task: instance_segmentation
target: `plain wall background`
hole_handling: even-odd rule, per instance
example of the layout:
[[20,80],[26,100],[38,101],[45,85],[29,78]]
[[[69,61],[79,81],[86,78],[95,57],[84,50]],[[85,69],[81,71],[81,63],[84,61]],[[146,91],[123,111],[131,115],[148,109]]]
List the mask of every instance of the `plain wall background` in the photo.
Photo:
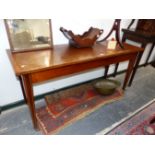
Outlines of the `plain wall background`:
[[[6,105],[23,99],[23,97],[20,86],[19,82],[16,77],[5,50],[9,48],[9,45],[3,20],[1,18],[0,20],[0,41],[1,39],[0,46],[0,106]],[[52,19],[52,24],[53,40],[54,44],[57,44],[68,43],[67,39],[65,38],[59,30],[59,29],[62,25],[64,28],[72,30],[74,33],[78,33],[80,34],[87,30],[91,26],[100,28],[105,30],[104,31],[103,36],[100,38],[103,38],[110,30],[112,26],[114,20],[102,19],[104,20],[86,19],[79,20],[77,19],[66,19],[62,20],[58,19]],[[87,72],[83,72],[80,74],[76,74],[59,78],[37,85],[34,86],[34,94],[37,95],[47,92],[65,87],[92,79],[103,76],[104,74],[104,68],[100,68]],[[126,28],[130,22],[132,20],[128,19],[124,19],[121,23],[121,28]],[[150,45],[148,45],[144,53],[143,57],[141,61],[141,64],[145,61]],[[127,65],[127,62],[123,62],[119,67],[118,71],[126,69]],[[154,58],[155,54],[155,48],[153,52],[153,53],[149,61],[150,61]],[[112,64],[108,73],[112,73],[114,68]],[[129,42],[135,45],[139,45],[132,42]],[[133,27],[136,25],[134,23]],[[121,35],[122,37],[122,32]]]

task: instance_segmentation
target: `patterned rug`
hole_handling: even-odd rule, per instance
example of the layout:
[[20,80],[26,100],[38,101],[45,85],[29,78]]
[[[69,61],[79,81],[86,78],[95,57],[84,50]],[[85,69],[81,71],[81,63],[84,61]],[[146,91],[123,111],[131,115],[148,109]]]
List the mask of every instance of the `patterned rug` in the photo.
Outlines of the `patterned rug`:
[[120,122],[115,124],[111,129],[109,128],[108,130],[108,128],[98,134],[115,135],[155,135],[155,99],[154,99],[141,108],[139,109],[131,115],[127,117],[127,118]]
[[82,118],[106,104],[117,100],[121,98],[123,96],[123,92],[120,88],[115,91],[112,95],[108,96],[104,96],[97,93],[93,87],[92,83],[86,83],[88,84],[83,84],[78,86],[67,89],[45,96],[45,98],[47,105],[46,107],[43,107],[37,110],[36,109],[37,113],[36,113],[39,126],[41,131],[45,134],[54,134],[73,122]]

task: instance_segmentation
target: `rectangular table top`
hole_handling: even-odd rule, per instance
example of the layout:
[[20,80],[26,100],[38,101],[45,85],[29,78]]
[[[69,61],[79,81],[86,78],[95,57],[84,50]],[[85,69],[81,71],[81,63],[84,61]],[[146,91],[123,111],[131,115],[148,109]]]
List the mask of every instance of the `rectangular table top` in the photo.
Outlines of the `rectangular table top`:
[[17,76],[18,75],[26,74],[40,71],[54,68],[58,68],[64,66],[76,64],[86,62],[93,61],[99,59],[105,59],[109,57],[114,57],[120,55],[144,51],[144,49],[127,44],[124,44],[124,49],[120,49],[122,48],[118,47],[114,50],[107,49],[107,44],[108,43],[104,42],[102,43],[97,43],[91,48],[78,48],[70,47],[68,44],[56,45],[52,48],[54,49],[48,49],[35,51],[19,52],[12,52],[8,50],[8,54],[15,72]]

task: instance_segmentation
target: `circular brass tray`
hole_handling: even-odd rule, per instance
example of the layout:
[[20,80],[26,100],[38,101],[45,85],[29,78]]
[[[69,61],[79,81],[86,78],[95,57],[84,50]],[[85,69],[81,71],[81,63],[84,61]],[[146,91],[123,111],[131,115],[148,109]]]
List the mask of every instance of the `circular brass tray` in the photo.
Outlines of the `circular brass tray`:
[[105,80],[100,80],[94,83],[94,86],[98,93],[102,94],[103,95],[110,95],[114,93],[116,89],[120,86],[120,82],[115,80],[107,79],[103,79]]

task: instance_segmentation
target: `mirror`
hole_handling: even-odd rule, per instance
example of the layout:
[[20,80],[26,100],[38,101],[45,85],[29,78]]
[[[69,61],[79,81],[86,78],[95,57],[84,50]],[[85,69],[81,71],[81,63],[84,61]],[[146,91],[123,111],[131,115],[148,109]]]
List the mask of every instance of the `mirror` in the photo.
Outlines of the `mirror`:
[[39,49],[52,48],[53,44],[51,26],[51,20],[47,19],[5,19],[5,24],[7,32],[10,45],[10,49],[13,51],[22,51],[35,50]]

